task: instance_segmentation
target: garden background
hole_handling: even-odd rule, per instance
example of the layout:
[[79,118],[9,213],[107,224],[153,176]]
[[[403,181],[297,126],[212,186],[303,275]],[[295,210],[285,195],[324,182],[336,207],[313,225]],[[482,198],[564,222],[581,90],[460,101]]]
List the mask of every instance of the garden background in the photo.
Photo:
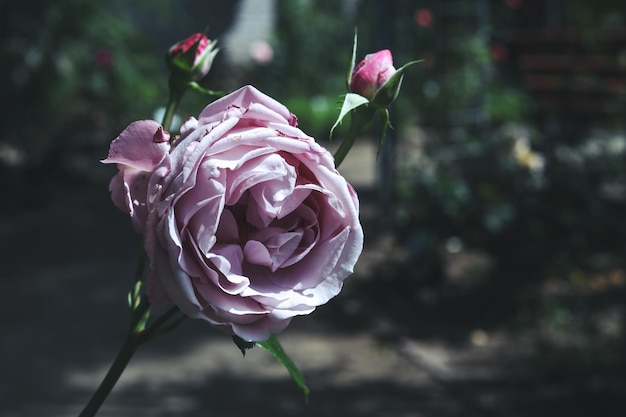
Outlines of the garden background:
[[[115,169],[101,164],[111,140],[132,120],[155,117],[167,97],[165,51],[173,43],[203,29],[223,47],[203,86],[228,91],[249,83],[281,101],[297,115],[302,129],[332,149],[327,134],[337,115],[355,26],[359,32],[358,57],[385,47],[392,50],[396,67],[418,58],[424,61],[409,71],[391,113],[393,127],[378,154],[375,135],[361,137],[341,169],[359,191],[366,241],[362,260],[340,296],[309,317],[296,319],[280,339],[306,375],[313,393],[308,405],[282,368],[257,349],[242,357],[228,338],[201,322],[186,321],[178,331],[140,349],[100,415],[167,416],[275,415],[414,416],[622,416],[626,411],[626,261],[626,123],[626,6],[622,1],[548,0],[340,0],[139,1],[35,0],[28,2],[0,2],[0,190],[0,258],[4,270],[0,278],[0,416],[65,416],[79,413],[120,345],[127,325],[126,300],[140,243],[127,218],[110,203],[107,184]],[[196,115],[208,99],[189,93],[178,114]]]

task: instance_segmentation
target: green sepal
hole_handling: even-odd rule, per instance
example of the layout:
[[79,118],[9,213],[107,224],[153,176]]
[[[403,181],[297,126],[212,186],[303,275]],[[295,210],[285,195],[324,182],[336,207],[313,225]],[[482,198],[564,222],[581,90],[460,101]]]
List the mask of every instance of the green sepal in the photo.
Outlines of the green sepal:
[[238,347],[244,357],[246,355],[246,351],[252,349],[255,345],[255,343],[246,341],[240,337],[236,335],[232,335],[232,339],[236,346]]
[[345,96],[339,115],[336,121],[332,127],[329,134],[329,139],[333,139],[332,138],[334,131],[338,125],[342,123],[342,121],[346,116],[349,113],[353,110],[369,103],[368,99],[358,94],[354,93],[347,93]]
[[387,128],[393,128],[390,122],[390,118],[388,109],[383,108],[378,110],[381,116],[382,120],[380,129],[379,134],[379,144],[377,152],[377,157],[379,156],[382,148],[384,139],[386,135]]
[[415,60],[417,61],[412,61],[399,68],[375,94],[371,101],[371,105],[378,108],[387,108],[396,98],[398,96],[405,71],[410,67],[422,61],[423,60]]
[[141,300],[141,295],[142,281],[138,280],[128,294],[128,305],[131,313],[136,310]]
[[291,359],[286,353],[279,342],[277,337],[272,333],[267,340],[263,342],[258,342],[255,344],[267,351],[285,367],[294,381],[303,390],[305,397],[305,402],[308,402],[310,390],[306,384],[304,377],[293,361]]
[[195,91],[200,93],[206,95],[218,98],[225,96],[226,92],[211,90],[205,89],[196,82],[189,82],[188,86]]
[[131,325],[136,332],[142,332],[145,328],[150,315],[150,304],[146,296],[143,291],[143,281],[137,280],[128,295],[128,302],[131,320]]
[[141,342],[144,343],[147,341],[154,339],[172,331],[178,327],[188,316],[182,314],[175,318],[175,314],[181,313],[178,307],[175,306],[170,309],[159,317],[147,328],[141,334]]
[[131,313],[131,323],[135,323],[134,324],[133,328],[135,333],[141,333],[146,329],[146,325],[150,316],[150,303],[142,297],[142,301],[140,305]]
[[355,27],[352,52],[348,66],[348,70],[346,78],[346,86],[348,90],[351,82],[352,74],[354,70],[356,60],[357,46],[357,28]]

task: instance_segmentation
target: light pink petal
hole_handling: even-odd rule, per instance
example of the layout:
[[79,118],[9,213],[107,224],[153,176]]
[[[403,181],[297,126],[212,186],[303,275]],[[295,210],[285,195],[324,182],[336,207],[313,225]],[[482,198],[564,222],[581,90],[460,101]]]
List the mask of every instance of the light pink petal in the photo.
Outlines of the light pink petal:
[[271,317],[265,317],[249,325],[236,323],[232,323],[232,328],[235,334],[247,341],[261,342],[267,340],[272,333],[275,334],[279,333],[285,329],[290,323],[290,319],[275,319]]
[[132,123],[111,143],[108,157],[102,163],[116,163],[120,172],[111,181],[109,187],[114,204],[120,209],[128,213],[133,221],[133,225],[138,232],[143,233],[148,210],[148,195],[150,176],[157,166],[167,158],[169,147],[168,141],[169,134],[163,131],[162,127],[154,121],[145,120]]
[[247,262],[258,265],[269,267],[272,265],[272,261],[271,256],[266,246],[262,243],[254,240],[250,240],[246,242],[244,249],[244,256]]
[[189,117],[181,126],[179,130],[181,135],[182,136],[183,136],[192,131],[198,126],[198,120],[193,117]]
[[163,286],[160,279],[156,274],[155,270],[150,270],[146,278],[146,290],[148,298],[151,303],[161,303],[168,304],[172,302],[172,301],[168,293]]
[[133,208],[132,201],[128,187],[124,184],[124,176],[123,172],[118,172],[111,180],[109,184],[109,190],[111,194],[111,198],[115,206],[122,211],[126,212],[132,215]]
[[219,99],[208,105],[200,114],[199,118],[201,123],[209,123],[213,121],[221,120],[222,114],[233,106],[247,109],[253,104],[259,104],[267,108],[266,119],[261,119],[268,122],[284,123],[294,126],[297,124],[297,120],[293,114],[283,105],[277,101],[262,93],[254,87],[247,85],[226,96]]
[[220,222],[218,228],[216,232],[216,237],[220,242],[227,243],[233,243],[237,242],[240,238],[239,230],[239,226],[232,212],[229,208],[225,208],[222,213],[220,217]]
[[144,171],[150,172],[162,161],[169,150],[169,143],[163,140],[164,133],[159,123],[151,120],[143,120],[131,123],[111,144],[107,158],[101,162],[106,163],[114,163]]
[[152,253],[147,252],[163,287],[175,304],[187,315],[191,317],[196,317],[201,313],[203,306],[201,302],[196,296],[193,283],[191,277],[181,268],[182,252],[182,242],[179,234],[175,227],[176,221],[172,211],[157,225],[160,245],[162,245],[163,249]]

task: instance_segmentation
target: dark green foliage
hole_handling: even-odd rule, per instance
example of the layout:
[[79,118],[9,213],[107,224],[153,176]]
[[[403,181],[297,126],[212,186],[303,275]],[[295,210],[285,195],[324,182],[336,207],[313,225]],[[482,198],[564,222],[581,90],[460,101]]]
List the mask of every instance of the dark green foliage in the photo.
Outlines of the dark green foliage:
[[39,167],[52,154],[72,148],[99,147],[106,149],[108,142],[132,120],[153,117],[154,110],[165,105],[167,98],[167,74],[164,58],[168,47],[192,33],[202,31],[214,21],[208,36],[215,37],[214,26],[223,31],[232,16],[228,17],[237,1],[211,14],[206,12],[207,6],[215,6],[215,2],[208,2],[203,6],[187,1],[179,2],[176,7],[165,1],[141,1],[130,3],[123,1],[95,2],[83,0],[64,0],[53,2],[36,0],[32,2],[4,2],[0,9],[0,88],[3,92],[0,102],[4,122],[0,140],[26,152],[28,167]]

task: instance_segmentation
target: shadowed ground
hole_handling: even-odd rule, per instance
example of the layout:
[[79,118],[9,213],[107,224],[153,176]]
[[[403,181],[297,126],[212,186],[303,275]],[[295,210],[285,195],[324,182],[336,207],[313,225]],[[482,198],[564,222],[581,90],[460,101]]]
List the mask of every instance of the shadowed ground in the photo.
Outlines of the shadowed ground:
[[[555,416],[622,415],[626,386],[621,368],[601,369],[584,379],[566,369],[549,368],[497,329],[486,332],[488,313],[475,319],[464,317],[462,308],[447,314],[409,299],[402,289],[382,285],[375,271],[395,257],[394,241],[377,220],[380,213],[373,190],[374,147],[361,144],[348,158],[342,170],[361,192],[363,221],[366,229],[366,249],[353,277],[346,282],[344,293],[309,317],[297,318],[281,337],[282,344],[302,370],[312,391],[309,404],[281,366],[266,353],[254,348],[243,358],[229,338],[200,321],[187,320],[173,333],[140,348],[99,415],[104,416],[220,416],[261,415],[409,417],[422,416]],[[139,242],[127,218],[110,204],[106,180],[113,171],[102,167],[90,181],[70,181],[66,178],[40,178],[29,204],[11,209],[0,220],[0,249],[3,271],[0,283],[2,334],[0,345],[0,417],[57,417],[77,415],[100,381],[122,341],[127,325],[126,294],[131,284]]]

